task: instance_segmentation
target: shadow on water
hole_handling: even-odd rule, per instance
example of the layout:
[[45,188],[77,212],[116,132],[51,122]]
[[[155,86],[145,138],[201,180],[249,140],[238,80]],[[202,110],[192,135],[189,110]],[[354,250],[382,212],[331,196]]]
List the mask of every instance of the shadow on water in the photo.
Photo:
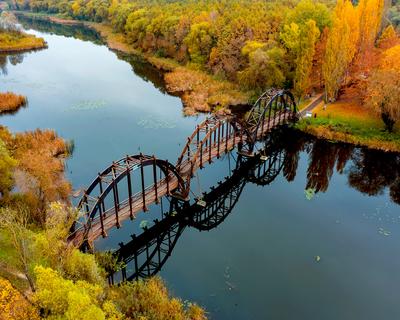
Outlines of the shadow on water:
[[152,276],[158,273],[171,255],[178,240],[186,228],[193,228],[199,231],[209,231],[221,225],[237,204],[246,184],[250,183],[259,186],[269,186],[280,174],[289,182],[294,181],[298,169],[300,154],[305,152],[308,156],[308,164],[306,190],[312,190],[312,194],[327,192],[330,180],[335,170],[339,173],[347,176],[348,185],[362,193],[371,196],[377,196],[389,189],[391,200],[400,205],[400,154],[386,153],[365,149],[356,148],[350,145],[332,143],[322,140],[318,140],[293,130],[276,130],[268,139],[258,146],[259,152],[256,157],[248,158],[237,155],[233,168],[225,179],[209,189],[209,192],[203,193],[201,200],[197,199],[190,203],[169,199],[169,210],[162,215],[161,219],[154,219],[151,227],[143,226],[139,232],[130,236],[132,240],[124,243],[118,243],[120,248],[112,253],[124,267],[119,270],[108,270],[108,280],[110,284]]
[[[98,45],[104,45],[104,42],[98,32],[88,27],[83,24],[71,25],[62,24],[50,21],[42,18],[38,18],[22,15],[18,15],[18,20],[22,25],[24,29],[33,29],[40,32],[53,34],[78,39],[84,41],[88,41]],[[147,62],[141,57],[136,55],[123,53],[124,52],[114,51],[118,58],[119,59],[130,64],[133,72],[144,80],[150,82],[160,91],[165,94],[166,92],[163,73],[152,65]]]

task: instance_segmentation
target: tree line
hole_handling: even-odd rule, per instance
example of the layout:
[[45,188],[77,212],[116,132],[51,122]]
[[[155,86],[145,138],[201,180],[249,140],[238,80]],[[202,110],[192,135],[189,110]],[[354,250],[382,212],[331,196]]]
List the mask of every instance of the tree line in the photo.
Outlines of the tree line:
[[[315,91],[325,90],[325,101],[336,101],[342,88],[350,83],[362,73],[368,78],[374,66],[371,57],[377,45],[377,40],[390,18],[393,23],[390,27],[394,30],[398,22],[399,0],[287,0],[283,1],[269,0],[202,0],[198,1],[156,0],[12,0],[14,7],[39,12],[55,13],[71,18],[106,23],[112,26],[115,32],[123,33],[130,44],[140,51],[175,60],[182,64],[205,71],[220,79],[225,79],[239,83],[242,87],[259,93],[269,87],[282,87],[291,88],[299,99]],[[393,115],[393,111],[383,113]]]

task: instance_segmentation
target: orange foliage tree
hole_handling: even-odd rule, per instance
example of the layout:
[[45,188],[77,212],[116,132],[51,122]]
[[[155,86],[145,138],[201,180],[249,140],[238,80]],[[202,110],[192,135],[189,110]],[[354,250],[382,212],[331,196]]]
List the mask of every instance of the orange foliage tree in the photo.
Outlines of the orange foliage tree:
[[39,314],[38,310],[34,307],[13,287],[9,281],[4,279],[0,278],[0,319],[5,320],[23,320],[27,319],[34,320],[39,320]]
[[24,194],[31,211],[34,222],[44,225],[45,220],[45,210],[48,203],[60,200],[67,201],[71,190],[70,183],[65,179],[64,172],[64,159],[69,153],[69,146],[62,138],[58,137],[54,131],[48,130],[37,130],[32,132],[18,133],[9,141],[9,148],[12,152],[13,157],[18,161],[18,166],[15,174],[15,178],[18,189]]
[[369,81],[365,101],[367,106],[368,106],[381,115],[386,127],[390,131],[392,131],[396,121],[400,120],[400,62],[400,44],[385,51],[382,55],[381,64],[374,72]]

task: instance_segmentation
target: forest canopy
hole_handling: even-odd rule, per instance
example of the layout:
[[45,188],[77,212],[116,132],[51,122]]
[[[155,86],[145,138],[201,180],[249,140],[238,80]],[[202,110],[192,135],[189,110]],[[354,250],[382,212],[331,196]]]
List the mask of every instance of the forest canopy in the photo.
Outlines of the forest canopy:
[[[219,78],[238,82],[245,88],[260,91],[272,86],[293,88],[296,95],[300,97],[319,89],[326,81],[327,87],[327,98],[336,100],[340,86],[346,81],[345,71],[354,60],[356,53],[366,49],[376,38],[377,33],[381,31],[381,24],[384,5],[389,1],[379,0],[361,0],[357,1],[341,0],[287,0],[283,1],[239,0],[202,0],[198,1],[156,0],[14,0],[14,6],[20,9],[29,9],[36,12],[56,13],[66,17],[110,24],[115,32],[124,33],[128,42],[138,50],[165,58],[170,58],[183,64],[206,71]],[[385,14],[385,22],[389,17],[397,26],[399,1],[396,0]]]

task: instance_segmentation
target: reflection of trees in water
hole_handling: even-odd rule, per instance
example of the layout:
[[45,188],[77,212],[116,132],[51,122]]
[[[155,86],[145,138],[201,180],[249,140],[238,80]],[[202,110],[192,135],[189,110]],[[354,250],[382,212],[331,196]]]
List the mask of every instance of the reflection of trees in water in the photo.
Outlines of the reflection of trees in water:
[[324,192],[328,190],[329,182],[334,172],[336,164],[336,169],[339,173],[343,173],[345,167],[347,162],[350,158],[353,150],[351,146],[339,144],[333,144],[323,140],[317,140],[312,143],[310,154],[309,165],[307,173],[307,184],[306,188],[312,188],[317,192],[319,191]]
[[364,193],[375,195],[382,193],[386,187],[390,188],[391,199],[395,202],[400,203],[400,179],[399,168],[393,175],[393,168],[397,168],[400,159],[400,155],[386,153],[356,148],[350,145],[340,144],[335,144],[325,141],[314,139],[291,130],[276,131],[271,133],[263,143],[258,156],[246,158],[239,155],[235,160],[234,166],[225,167],[229,174],[224,180],[217,183],[201,196],[204,204],[200,205],[196,202],[184,203],[171,199],[169,211],[165,215],[161,206],[161,220],[156,219],[152,225],[131,236],[132,240],[126,243],[120,243],[120,248],[113,253],[119,260],[124,262],[124,268],[116,272],[109,270],[109,282],[112,283],[152,276],[158,273],[171,255],[178,240],[186,228],[194,228],[200,231],[209,231],[222,224],[231,213],[238,201],[246,184],[253,183],[259,186],[270,185],[281,172],[290,183],[295,178],[301,153],[306,152],[309,156],[307,176],[307,187],[324,192],[328,189],[329,182],[335,170],[339,173],[348,175],[349,185]]
[[66,25],[49,21],[48,20],[29,17],[22,15],[18,15],[18,20],[22,25],[26,29],[33,29],[38,31],[67,37],[71,37],[79,39],[83,41],[90,41],[97,44],[103,44],[100,35],[96,31],[82,25]]
[[118,59],[125,61],[130,64],[134,73],[141,78],[146,81],[150,81],[157,89],[163,93],[166,93],[164,78],[163,73],[155,67],[150,64],[139,57],[131,54],[127,54],[119,52],[116,52]]
[[10,63],[13,65],[16,65],[22,63],[24,59],[25,55],[23,54],[12,54],[8,55],[4,54],[0,54],[0,74],[7,75],[8,73],[7,64]]
[[2,74],[6,75],[7,73],[7,68],[8,56],[6,55],[0,54],[0,74]]
[[15,55],[10,55],[9,57],[9,61],[12,65],[16,66],[15,65],[22,63],[24,59],[24,55],[22,54],[13,54]]
[[[30,17],[19,15],[18,19],[25,29],[31,28],[41,32],[50,33],[67,37],[72,37],[84,41],[89,41],[98,44],[104,44],[98,32],[82,25],[67,25],[56,23],[42,19],[37,19]],[[118,58],[119,59],[128,62],[132,67],[134,73],[146,81],[150,81],[157,89],[166,94],[163,74],[161,71],[139,57],[131,54],[127,54],[119,52],[115,52]]]
[[295,139],[288,137],[285,140],[285,146],[286,156],[284,160],[283,173],[284,176],[289,183],[295,179],[299,161],[300,159],[300,152],[304,151],[307,142],[307,138],[303,135],[299,135]]
[[399,174],[396,180],[390,187],[390,196],[392,200],[393,201],[398,204],[400,204],[400,177]]
[[[307,172],[307,182],[306,189],[311,188],[318,192],[327,192],[330,180],[335,170],[339,173],[347,175],[349,185],[362,193],[372,196],[382,195],[387,187],[390,191],[390,197],[393,202],[400,204],[400,154],[390,153],[367,149],[356,148],[350,145],[342,144],[336,144],[321,140],[316,140],[312,139],[305,146],[304,142],[300,142],[297,153],[305,149],[309,155],[309,164]],[[294,172],[291,168],[285,176],[289,179]],[[349,165],[346,171],[346,165],[351,161]],[[297,152],[294,148],[293,152]],[[291,157],[296,159],[296,156]]]
[[350,185],[361,192],[373,196],[383,194],[386,188],[390,188],[390,194],[392,201],[400,204],[400,192],[399,188],[400,180],[400,155],[393,153],[386,153],[370,150],[356,150],[358,151],[353,153],[353,162],[350,168],[348,177]]

